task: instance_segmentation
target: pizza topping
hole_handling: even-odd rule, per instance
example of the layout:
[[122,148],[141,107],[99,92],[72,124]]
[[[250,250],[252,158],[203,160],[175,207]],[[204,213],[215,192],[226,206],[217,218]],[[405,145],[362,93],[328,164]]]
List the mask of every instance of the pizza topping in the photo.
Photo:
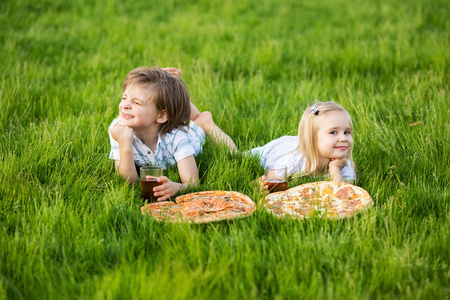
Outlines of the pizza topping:
[[350,184],[344,183],[323,181],[314,183],[304,184],[290,189],[286,191],[267,195],[265,200],[265,206],[268,211],[279,217],[290,216],[305,219],[313,216],[333,218],[339,218],[351,216],[357,211],[374,204],[369,194],[361,188]]
[[339,189],[336,193],[336,197],[343,199],[351,199],[355,193],[355,191],[350,187],[346,187]]
[[333,190],[331,189],[333,188],[328,187],[326,188],[325,188],[323,192],[326,194],[331,194]]
[[196,223],[203,223],[217,221],[225,219],[231,219],[248,215],[254,211],[256,207],[253,201],[245,195],[237,192],[217,191],[207,191],[205,192],[198,192],[180,196],[175,199],[176,203],[168,201],[148,204],[141,209],[143,214],[151,214],[157,221],[166,220],[172,222],[177,222],[184,221]]
[[319,194],[318,190],[314,188],[308,188],[310,187],[306,188],[300,193],[300,197],[307,199],[315,198],[315,197],[319,196]]

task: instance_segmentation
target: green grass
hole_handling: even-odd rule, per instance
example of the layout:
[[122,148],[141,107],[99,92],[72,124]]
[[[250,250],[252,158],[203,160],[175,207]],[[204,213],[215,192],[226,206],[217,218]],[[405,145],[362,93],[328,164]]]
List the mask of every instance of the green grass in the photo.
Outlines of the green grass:
[[[279,1],[115,1],[7,0],[0,2],[0,299],[244,299],[296,299],[301,298],[336,299],[446,299],[450,298],[450,138],[449,59],[450,5],[445,1],[363,1],[359,0]],[[108,124],[117,114],[123,78],[135,66],[154,65],[180,67],[197,108],[211,111],[217,124],[233,138],[242,152],[283,135],[295,135],[301,113],[314,99],[339,101],[350,113],[355,125],[354,157],[359,171],[359,184],[373,196],[376,205],[368,212],[348,220],[277,220],[259,207],[253,216],[244,219],[203,225],[158,223],[140,213],[139,186],[130,186],[116,174],[109,156]],[[233,155],[209,142],[197,160],[203,185],[196,190],[232,189],[246,194],[259,204],[262,198],[253,180],[263,173],[256,160],[239,154]],[[294,186],[314,179],[302,178],[289,183]],[[170,169],[166,174],[176,181],[178,174]]]

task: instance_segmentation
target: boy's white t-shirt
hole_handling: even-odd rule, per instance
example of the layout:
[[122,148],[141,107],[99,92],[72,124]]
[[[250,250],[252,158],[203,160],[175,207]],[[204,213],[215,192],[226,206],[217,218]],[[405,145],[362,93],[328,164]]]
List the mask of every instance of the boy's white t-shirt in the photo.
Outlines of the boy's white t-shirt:
[[[255,148],[250,150],[252,155],[257,155],[260,159],[261,166],[265,167],[269,165],[283,165],[287,167],[288,176],[295,173],[300,174],[305,169],[306,159],[300,151],[292,151],[298,148],[298,136],[284,136],[270,142],[264,146]],[[347,158],[347,164],[341,170],[342,177],[346,180],[355,180],[355,176],[354,171],[351,165],[351,161]]]
[[[135,164],[139,166],[152,165],[161,165],[165,170],[169,165],[174,165],[179,161],[191,155],[195,156],[202,152],[202,146],[204,143],[206,135],[202,128],[192,121],[189,124],[188,132],[179,129],[175,129],[168,133],[162,136],[158,136],[157,144],[155,149],[155,153],[135,135],[132,145]],[[119,119],[117,118],[113,120],[108,129],[110,139],[111,147],[109,158],[115,160],[120,160],[119,145],[117,141],[113,139],[109,131],[111,126],[119,123]]]

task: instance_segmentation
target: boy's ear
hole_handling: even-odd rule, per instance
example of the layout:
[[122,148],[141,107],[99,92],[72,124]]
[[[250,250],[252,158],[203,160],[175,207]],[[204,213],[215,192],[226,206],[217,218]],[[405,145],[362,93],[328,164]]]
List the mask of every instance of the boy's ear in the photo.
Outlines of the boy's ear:
[[157,118],[157,122],[161,124],[162,124],[168,121],[167,113],[165,109],[161,111],[160,111]]

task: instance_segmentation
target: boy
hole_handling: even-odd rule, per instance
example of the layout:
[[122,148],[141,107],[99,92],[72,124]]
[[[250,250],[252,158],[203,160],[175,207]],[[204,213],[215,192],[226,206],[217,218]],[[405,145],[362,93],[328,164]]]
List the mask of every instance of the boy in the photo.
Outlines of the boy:
[[199,184],[197,165],[194,157],[202,151],[202,144],[205,138],[205,131],[214,142],[225,142],[233,152],[237,149],[230,137],[216,126],[209,112],[200,113],[196,107],[190,102],[187,86],[181,78],[181,71],[175,68],[161,69],[157,68],[139,67],[128,74],[123,84],[123,91],[122,100],[119,106],[119,117],[112,122],[109,128],[111,147],[110,158],[115,160],[115,166],[121,176],[131,182],[138,182],[139,176],[136,166],[143,166],[149,164],[159,164],[165,168],[176,163],[182,183],[173,182],[164,176],[157,179],[163,184],[154,188],[155,196],[161,201],[168,199],[184,188],[189,184]]

